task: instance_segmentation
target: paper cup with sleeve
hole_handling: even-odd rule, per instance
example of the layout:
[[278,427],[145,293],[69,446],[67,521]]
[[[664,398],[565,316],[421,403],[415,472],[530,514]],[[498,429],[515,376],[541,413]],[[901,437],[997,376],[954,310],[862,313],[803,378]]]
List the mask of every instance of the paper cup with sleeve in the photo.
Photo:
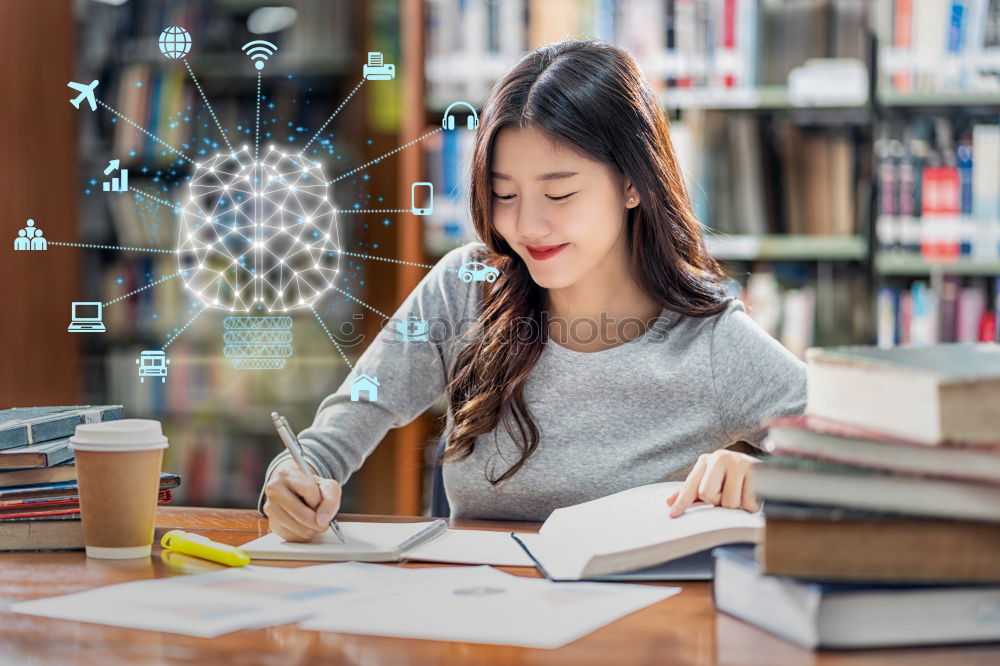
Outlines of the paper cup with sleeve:
[[151,554],[163,451],[168,445],[159,422],[152,420],[127,419],[77,426],[74,436],[70,438],[70,447],[74,450],[78,477],[83,534],[87,557],[103,559],[123,559],[147,557]]

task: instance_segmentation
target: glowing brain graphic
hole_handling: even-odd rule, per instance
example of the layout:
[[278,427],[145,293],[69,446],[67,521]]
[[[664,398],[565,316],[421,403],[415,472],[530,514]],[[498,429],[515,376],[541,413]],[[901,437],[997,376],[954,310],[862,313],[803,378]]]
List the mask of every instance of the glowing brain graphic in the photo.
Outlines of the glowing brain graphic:
[[197,165],[190,182],[190,197],[182,209],[178,251],[179,265],[187,288],[207,307],[246,313],[261,305],[268,311],[281,312],[311,306],[334,283],[340,254],[335,210],[328,195],[328,185],[320,165],[298,155],[286,155],[272,146],[256,161],[247,147],[233,153],[219,154]]

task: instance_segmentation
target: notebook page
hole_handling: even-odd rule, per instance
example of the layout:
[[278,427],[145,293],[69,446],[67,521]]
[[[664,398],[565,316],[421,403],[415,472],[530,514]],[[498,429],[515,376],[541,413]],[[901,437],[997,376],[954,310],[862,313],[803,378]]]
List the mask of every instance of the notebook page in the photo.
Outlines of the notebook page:
[[311,542],[288,542],[272,532],[240,547],[253,559],[324,560],[334,561],[356,559],[391,558],[403,542],[429,527],[433,522],[400,523],[351,522],[339,522],[339,526],[346,540],[342,544],[334,533],[328,529]]

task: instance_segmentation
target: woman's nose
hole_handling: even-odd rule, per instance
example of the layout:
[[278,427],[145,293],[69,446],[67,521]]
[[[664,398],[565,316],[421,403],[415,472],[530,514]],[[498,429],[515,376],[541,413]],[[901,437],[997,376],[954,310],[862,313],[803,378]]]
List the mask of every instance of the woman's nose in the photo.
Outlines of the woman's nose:
[[521,238],[529,241],[535,239],[541,239],[548,235],[549,231],[549,225],[540,207],[529,201],[523,200],[518,210],[516,220],[516,229],[518,234]]

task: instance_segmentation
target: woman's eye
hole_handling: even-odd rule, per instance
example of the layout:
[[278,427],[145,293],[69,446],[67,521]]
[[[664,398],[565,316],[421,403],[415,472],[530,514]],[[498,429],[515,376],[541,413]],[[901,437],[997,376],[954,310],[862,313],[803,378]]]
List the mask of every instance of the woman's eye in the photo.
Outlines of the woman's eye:
[[508,195],[501,195],[495,192],[493,192],[493,194],[494,198],[505,201],[513,199],[516,195],[512,194]]
[[556,201],[560,201],[565,200],[577,193],[573,192],[568,194],[560,196],[555,196],[545,195],[551,200]]

